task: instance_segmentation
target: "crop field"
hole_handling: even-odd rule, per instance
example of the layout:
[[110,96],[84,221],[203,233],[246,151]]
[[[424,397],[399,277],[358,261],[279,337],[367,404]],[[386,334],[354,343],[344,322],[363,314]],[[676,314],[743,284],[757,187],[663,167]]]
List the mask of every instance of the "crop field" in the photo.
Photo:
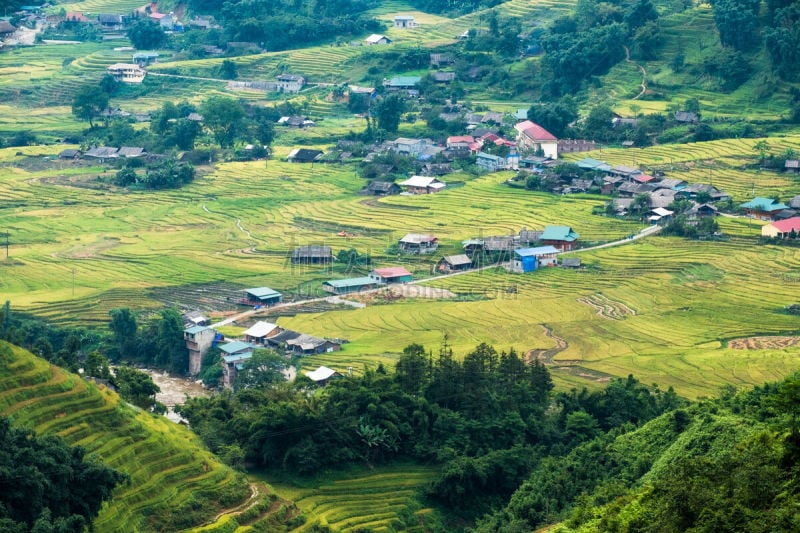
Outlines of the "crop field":
[[[418,499],[417,491],[433,479],[436,469],[418,466],[376,467],[368,471],[356,471],[337,477],[327,477],[317,481],[304,481],[301,486],[290,482],[270,482],[276,491],[284,497],[293,500],[302,511],[307,520],[306,524],[293,531],[299,532],[308,530],[315,525],[328,526],[334,531],[349,533],[366,530],[378,532],[402,531],[419,532],[426,531],[425,516],[432,510],[423,506]],[[405,527],[399,519],[403,516],[405,524],[414,523]]]
[[[49,364],[16,347],[0,342],[0,414],[10,417],[15,424],[32,428],[39,433],[60,435],[70,444],[81,446],[105,464],[128,474],[131,481],[117,487],[112,503],[105,505],[95,523],[96,531],[154,531],[167,520],[174,524],[196,525],[210,519],[221,510],[241,504],[251,493],[243,476],[222,465],[189,430],[162,417],[149,414],[121,402],[118,396],[104,387],[99,387]],[[262,491],[264,499],[269,495]]]

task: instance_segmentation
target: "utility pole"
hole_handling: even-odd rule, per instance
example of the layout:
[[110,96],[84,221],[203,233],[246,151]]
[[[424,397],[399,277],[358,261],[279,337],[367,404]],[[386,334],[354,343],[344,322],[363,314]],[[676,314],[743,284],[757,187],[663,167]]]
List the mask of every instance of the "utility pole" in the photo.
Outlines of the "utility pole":
[[75,294],[75,270],[73,267],[72,272],[72,295],[74,298]]
[[6,239],[5,247],[6,249],[6,258],[8,261],[9,255],[9,232],[7,232],[5,233]]

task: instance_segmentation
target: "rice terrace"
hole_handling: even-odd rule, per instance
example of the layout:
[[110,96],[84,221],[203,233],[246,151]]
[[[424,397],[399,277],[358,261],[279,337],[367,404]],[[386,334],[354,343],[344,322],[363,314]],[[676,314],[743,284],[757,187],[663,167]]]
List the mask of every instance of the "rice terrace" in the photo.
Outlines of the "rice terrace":
[[[619,0],[607,3],[566,0],[323,0],[317,1],[91,0],[30,5],[8,0],[0,15],[0,305],[0,438],[58,436],[97,475],[107,475],[108,491],[77,507],[42,498],[26,511],[25,487],[0,501],[0,528],[70,527],[69,531],[359,532],[370,531],[598,531],[612,523],[625,530],[746,530],[760,519],[774,532],[800,527],[795,466],[800,357],[800,81],[790,57],[800,57],[799,2]],[[155,371],[204,385],[206,393],[175,407],[173,424],[156,398]],[[723,473],[765,469],[740,479],[781,479],[755,497],[685,486],[694,474],[722,486]],[[745,508],[710,525],[710,509]],[[718,471],[697,466],[710,449]],[[674,509],[669,502],[686,500],[698,510]]]

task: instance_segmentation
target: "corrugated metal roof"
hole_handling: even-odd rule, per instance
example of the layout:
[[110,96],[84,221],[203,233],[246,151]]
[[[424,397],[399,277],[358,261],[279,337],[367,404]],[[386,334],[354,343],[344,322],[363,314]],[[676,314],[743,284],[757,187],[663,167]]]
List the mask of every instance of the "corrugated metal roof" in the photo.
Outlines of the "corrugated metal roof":
[[211,329],[205,326],[193,326],[184,330],[185,333],[192,334],[196,334],[206,330],[207,329]]
[[233,354],[249,349],[251,350],[255,347],[251,344],[246,342],[240,341],[234,341],[227,344],[220,346],[220,350],[228,354]]
[[280,296],[282,294],[268,287],[259,287],[255,288],[247,289],[245,292],[257,298],[272,297],[276,296]]
[[279,327],[275,324],[262,321],[258,321],[252,326],[244,332],[244,335],[258,338],[265,336],[269,333]]
[[542,255],[557,254],[559,250],[552,246],[541,246],[543,247],[526,248],[522,248],[515,250],[515,254],[521,257],[540,256]]
[[335,288],[346,288],[362,286],[369,285],[375,285],[376,281],[372,278],[368,277],[360,277],[356,278],[352,278],[336,280],[330,280],[323,283]]

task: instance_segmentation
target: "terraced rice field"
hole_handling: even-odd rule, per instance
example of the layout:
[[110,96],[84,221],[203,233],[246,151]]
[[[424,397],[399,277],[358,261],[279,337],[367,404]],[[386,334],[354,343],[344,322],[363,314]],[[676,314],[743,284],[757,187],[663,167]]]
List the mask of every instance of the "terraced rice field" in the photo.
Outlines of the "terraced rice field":
[[104,463],[130,475],[130,482],[117,487],[112,502],[104,507],[95,523],[96,530],[128,532],[177,529],[194,525],[180,514],[192,512],[197,520],[210,519],[222,509],[236,506],[251,494],[245,478],[219,463],[190,431],[159,416],[148,414],[121,402],[118,396],[104,387],[99,387],[49,364],[16,347],[0,341],[0,414],[10,417],[13,423],[34,429],[39,433],[59,435],[72,445],[80,445]]
[[[367,530],[377,532],[403,531],[414,532],[427,531],[425,518],[431,511],[419,502],[417,491],[433,479],[435,469],[417,466],[378,467],[368,472],[362,471],[336,478],[327,478],[321,481],[308,483],[301,487],[285,483],[272,483],[275,490],[283,497],[294,501],[307,518],[307,523],[294,531],[306,531],[316,525],[328,526],[334,531],[345,533]],[[407,526],[400,521],[400,515],[404,516]]]

